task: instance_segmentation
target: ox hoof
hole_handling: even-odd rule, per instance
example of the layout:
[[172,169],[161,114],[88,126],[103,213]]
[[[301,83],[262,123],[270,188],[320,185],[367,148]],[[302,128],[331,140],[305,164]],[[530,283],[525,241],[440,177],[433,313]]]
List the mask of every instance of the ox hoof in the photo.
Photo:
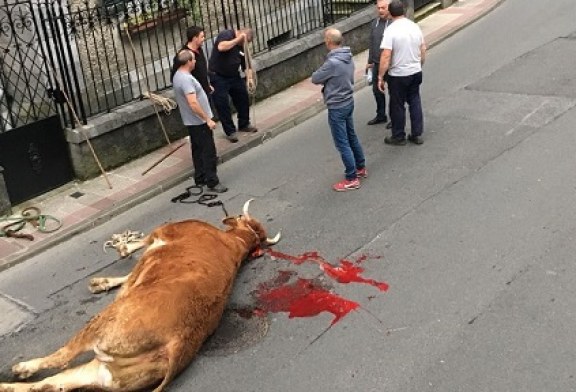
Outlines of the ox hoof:
[[28,363],[29,362],[20,362],[12,367],[12,371],[14,375],[20,379],[26,379],[30,377],[36,373],[37,369],[32,369]]
[[93,293],[100,293],[108,290],[108,279],[104,278],[94,278],[90,280],[89,286],[89,290]]

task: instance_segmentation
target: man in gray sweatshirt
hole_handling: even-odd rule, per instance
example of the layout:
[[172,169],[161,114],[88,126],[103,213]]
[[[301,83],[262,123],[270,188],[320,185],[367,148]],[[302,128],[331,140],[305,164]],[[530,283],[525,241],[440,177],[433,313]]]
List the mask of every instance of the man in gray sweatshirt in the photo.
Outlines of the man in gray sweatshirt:
[[354,104],[353,87],[354,65],[350,48],[342,46],[342,33],[338,30],[330,27],[324,31],[324,42],[329,52],[323,65],[313,73],[311,79],[312,83],[323,85],[322,91],[324,100],[328,110],[328,120],[335,146],[341,155],[345,168],[345,179],[333,185],[334,191],[344,191],[361,188],[359,177],[367,177],[367,173],[363,151],[354,129],[353,118]]

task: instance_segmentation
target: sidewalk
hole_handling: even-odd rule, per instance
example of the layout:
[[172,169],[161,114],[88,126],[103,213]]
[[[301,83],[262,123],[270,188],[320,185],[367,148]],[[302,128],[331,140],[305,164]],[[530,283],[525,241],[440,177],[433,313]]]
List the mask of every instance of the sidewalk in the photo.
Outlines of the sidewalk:
[[[165,147],[148,155],[107,173],[112,190],[102,176],[85,182],[69,184],[13,208],[13,213],[18,214],[27,207],[34,206],[46,214],[56,217],[62,222],[62,228],[52,233],[40,233],[29,225],[21,232],[32,234],[35,240],[19,239],[0,237],[0,271],[10,267],[108,219],[190,178],[192,165],[190,147],[187,143],[146,174],[142,174],[169,151],[170,147]],[[251,107],[255,125],[261,130],[257,133],[240,135],[240,142],[233,144],[226,140],[220,127],[216,131],[216,145],[220,159],[223,163],[310,118],[324,109],[319,86],[314,85],[307,79]],[[460,0],[451,7],[437,11],[419,22],[427,43],[430,48],[495,8],[502,0]],[[356,72],[356,88],[363,88],[365,84],[363,76],[367,55],[366,51],[355,56]],[[183,141],[172,142],[172,148],[180,145]],[[179,115],[176,110],[172,115]]]

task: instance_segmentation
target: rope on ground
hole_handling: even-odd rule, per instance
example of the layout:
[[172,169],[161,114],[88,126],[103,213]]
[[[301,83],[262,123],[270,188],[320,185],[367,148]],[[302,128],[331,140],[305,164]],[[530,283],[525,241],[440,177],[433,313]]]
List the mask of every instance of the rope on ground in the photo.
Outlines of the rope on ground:
[[51,215],[41,214],[40,208],[34,207],[28,207],[22,211],[20,215],[4,216],[0,217],[0,222],[8,222],[8,223],[0,227],[0,237],[17,238],[26,239],[30,241],[34,241],[34,237],[30,234],[20,232],[29,223],[38,231],[42,233],[51,233],[56,231],[62,227],[62,221]]
[[103,249],[106,254],[106,248],[114,248],[118,249],[118,247],[141,240],[144,236],[144,233],[136,231],[127,230],[120,234],[112,234],[111,239],[105,242],[103,246]]
[[[225,207],[223,202],[220,200],[212,201],[218,197],[218,195],[210,193],[204,194],[202,186],[197,185],[193,185],[186,188],[184,192],[177,196],[171,199],[172,204],[177,202],[187,204],[194,204],[194,203],[202,205],[209,207],[221,206],[224,213],[227,218],[229,215]],[[198,198],[192,201],[186,200],[193,196],[198,196]]]

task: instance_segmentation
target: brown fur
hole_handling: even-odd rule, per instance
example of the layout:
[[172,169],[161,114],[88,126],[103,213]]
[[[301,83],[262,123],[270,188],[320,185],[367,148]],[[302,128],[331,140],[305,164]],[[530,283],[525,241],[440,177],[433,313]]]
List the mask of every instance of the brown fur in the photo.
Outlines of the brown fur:
[[[24,379],[42,369],[53,368],[66,368],[69,362],[83,352],[95,350],[95,358],[90,362],[35,383],[0,384],[0,392],[43,391],[66,391],[82,387],[94,388],[107,391],[132,391],[156,386],[155,391],[162,391],[167,384],[192,361],[204,341],[217,327],[230,294],[239,266],[252,250],[266,240],[266,234],[261,224],[253,219],[241,216],[226,218],[223,222],[230,227],[226,232],[204,222],[191,220],[163,225],[143,239],[143,246],[151,246],[144,253],[123,285],[115,300],[95,317],[62,348],[50,356],[21,363],[13,367],[14,373]],[[164,245],[156,246],[159,239]]]

